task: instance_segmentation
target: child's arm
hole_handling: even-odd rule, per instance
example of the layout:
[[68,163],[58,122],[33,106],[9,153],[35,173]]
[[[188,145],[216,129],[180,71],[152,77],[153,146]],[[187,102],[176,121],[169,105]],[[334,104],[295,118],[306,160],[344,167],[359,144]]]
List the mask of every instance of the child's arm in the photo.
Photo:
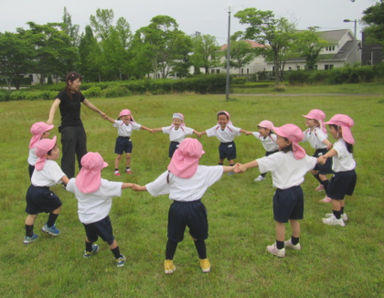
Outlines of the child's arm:
[[135,191],[147,191],[146,186],[142,186],[137,184],[131,183],[131,184],[130,188]]
[[253,133],[251,131],[243,130],[245,129],[240,129],[240,133],[242,133],[246,135],[250,135]]
[[317,162],[321,164],[325,164],[327,159],[337,155],[337,151],[334,149],[332,149],[327,152],[327,153],[323,155],[318,157]]
[[130,183],[123,183],[121,187],[122,189],[131,188],[132,188],[132,185],[134,184]]
[[104,119],[112,123],[115,123],[115,119],[112,118],[105,114],[103,117]]
[[152,129],[144,126],[142,124],[140,128],[141,129],[145,130],[151,132],[152,132]]
[[205,131],[200,132],[200,137],[207,134],[208,133],[204,130]]
[[241,164],[237,163],[235,166],[234,172],[237,173],[242,173],[246,171],[247,169],[251,168],[258,167],[258,163],[257,160],[254,160],[245,164]]
[[68,184],[69,180],[67,176],[65,174],[61,179],[61,180],[66,186]]
[[235,168],[236,166],[234,165],[232,166],[223,166],[223,172],[226,173],[231,172],[235,172]]
[[162,127],[158,128],[154,128],[152,129],[152,133],[161,132],[162,131]]
[[198,138],[200,138],[202,134],[202,132],[199,132],[194,129],[193,132],[193,133],[197,135]]
[[330,150],[333,146],[333,144],[332,143],[327,140],[329,139],[326,139],[321,142],[327,145],[327,150]]

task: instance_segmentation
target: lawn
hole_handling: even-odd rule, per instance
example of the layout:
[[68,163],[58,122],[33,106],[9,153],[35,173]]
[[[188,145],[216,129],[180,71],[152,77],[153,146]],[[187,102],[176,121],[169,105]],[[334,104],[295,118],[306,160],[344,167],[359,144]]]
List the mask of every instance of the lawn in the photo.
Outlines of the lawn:
[[[171,277],[162,273],[166,238],[167,214],[170,202],[166,196],[154,198],[147,193],[138,193],[124,189],[122,197],[114,198],[110,216],[121,251],[128,259],[125,268],[116,268],[107,245],[99,240],[100,253],[91,259],[83,259],[85,232],[78,219],[76,201],[72,195],[59,186],[52,188],[64,203],[57,224],[62,233],[57,239],[46,236],[39,230],[46,220],[46,214],[39,214],[34,228],[40,237],[34,244],[24,245],[25,193],[29,185],[26,160],[28,155],[29,129],[33,122],[47,120],[51,101],[17,101],[0,103],[0,144],[2,160],[0,167],[0,234],[0,284],[2,297],[128,297],[250,297],[367,296],[384,296],[384,243],[383,198],[384,96],[378,94],[376,88],[371,86],[350,96],[341,95],[263,96],[236,96],[226,103],[223,95],[205,95],[183,94],[152,96],[137,96],[109,99],[94,98],[90,101],[112,117],[116,117],[121,109],[130,108],[137,122],[151,128],[170,125],[173,112],[183,112],[187,125],[199,131],[212,127],[216,122],[216,112],[223,109],[230,112],[235,126],[254,131],[261,120],[269,119],[277,126],[291,122],[304,128],[304,114],[314,107],[324,110],[328,119],[335,113],[349,114],[356,122],[352,130],[356,141],[354,156],[357,162],[358,183],[354,195],[346,199],[346,211],[350,219],[345,228],[326,226],[320,220],[331,209],[330,205],[317,202],[325,195],[313,191],[318,184],[309,173],[303,185],[305,196],[305,217],[302,223],[301,251],[288,251],[285,258],[279,259],[266,253],[265,247],[274,241],[274,224],[272,214],[272,189],[270,174],[264,182],[256,183],[252,181],[259,173],[256,168],[235,176],[226,175],[208,190],[203,199],[208,211],[209,233],[207,252],[212,264],[212,273],[203,274],[198,265],[198,257],[191,239],[186,232],[184,242],[179,244],[174,261],[178,269]],[[132,176],[113,177],[114,144],[117,132],[113,126],[90,110],[82,108],[82,116],[88,139],[88,151],[99,151],[110,166],[103,170],[103,178],[144,184],[153,180],[167,168],[169,137],[161,133],[151,134],[145,131],[135,131],[133,135]],[[264,155],[263,147],[254,137],[242,135],[236,138],[239,162],[246,162]],[[206,152],[199,163],[214,166],[218,159],[218,140],[204,136],[200,139]],[[59,112],[55,118],[56,127],[53,134],[58,135]],[[314,151],[306,144],[302,144],[310,155]]]

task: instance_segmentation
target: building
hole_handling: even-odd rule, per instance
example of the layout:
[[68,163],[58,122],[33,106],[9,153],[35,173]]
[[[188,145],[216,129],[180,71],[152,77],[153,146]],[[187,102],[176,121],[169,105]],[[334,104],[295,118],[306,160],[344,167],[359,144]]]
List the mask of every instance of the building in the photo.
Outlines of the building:
[[362,32],[362,65],[375,65],[384,62],[384,52],[383,45],[369,42],[369,39],[366,33],[367,32]]

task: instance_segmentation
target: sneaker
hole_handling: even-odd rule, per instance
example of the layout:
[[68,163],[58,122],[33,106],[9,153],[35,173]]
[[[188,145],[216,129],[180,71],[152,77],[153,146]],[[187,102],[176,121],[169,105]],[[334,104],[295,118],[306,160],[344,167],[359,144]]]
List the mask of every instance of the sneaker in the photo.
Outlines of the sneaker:
[[176,266],[173,264],[173,260],[165,260],[164,263],[164,270],[165,274],[171,274],[176,270]]
[[125,256],[121,254],[119,258],[115,259],[116,265],[118,267],[122,267],[124,266],[126,261],[126,257]]
[[89,258],[94,255],[97,254],[98,250],[99,252],[99,246],[97,244],[93,244],[92,246],[92,250],[90,251],[86,251],[85,249],[83,256],[85,258]]
[[[348,221],[348,217],[346,213],[342,213],[344,214],[341,214],[341,218],[344,222]],[[327,217],[331,217],[335,215],[332,213],[326,213],[325,216]]]
[[285,241],[285,246],[286,248],[290,248],[294,250],[301,250],[301,246],[300,243],[295,244],[297,245],[292,244],[291,239]]
[[50,227],[46,226],[48,225],[46,223],[42,228],[41,230],[46,233],[47,233],[52,236],[58,236],[60,233],[61,232],[57,229],[55,225],[54,225]]
[[206,273],[210,272],[211,266],[210,262],[209,262],[208,258],[204,258],[206,259],[200,259],[200,266],[202,270],[202,272]]
[[333,214],[332,216],[325,218],[322,219],[322,221],[324,224],[331,225],[338,225],[344,227],[345,225],[344,221],[340,218],[341,219],[336,219],[336,218]]
[[285,248],[279,249],[277,249],[276,244],[275,242],[274,244],[267,246],[267,252],[271,253],[271,254],[276,256],[279,257],[285,257]]
[[24,239],[23,243],[25,244],[29,244],[36,240],[38,237],[38,235],[36,234],[31,235],[33,236],[25,236]]
[[319,184],[315,189],[315,191],[319,192],[324,191],[324,186],[321,184]]
[[325,197],[321,200],[318,201],[324,203],[329,203],[333,200],[327,196]]
[[254,179],[254,182],[259,182],[265,180],[265,179],[266,178],[261,175],[260,175]]
[[120,175],[119,171],[114,171],[114,175],[116,176],[120,176]]
[[126,171],[126,174],[133,174],[132,170],[130,169],[126,169],[125,173]]

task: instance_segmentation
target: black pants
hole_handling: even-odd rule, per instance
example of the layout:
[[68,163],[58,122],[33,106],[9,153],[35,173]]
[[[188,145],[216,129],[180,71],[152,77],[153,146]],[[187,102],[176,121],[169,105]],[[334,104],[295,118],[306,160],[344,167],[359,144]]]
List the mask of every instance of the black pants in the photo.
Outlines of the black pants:
[[64,173],[70,178],[74,177],[75,167],[75,154],[78,160],[79,168],[81,167],[81,158],[87,153],[86,142],[86,134],[83,126],[79,126],[71,127],[69,126],[61,128],[61,132],[62,136],[61,138],[62,148],[62,152],[61,167]]

